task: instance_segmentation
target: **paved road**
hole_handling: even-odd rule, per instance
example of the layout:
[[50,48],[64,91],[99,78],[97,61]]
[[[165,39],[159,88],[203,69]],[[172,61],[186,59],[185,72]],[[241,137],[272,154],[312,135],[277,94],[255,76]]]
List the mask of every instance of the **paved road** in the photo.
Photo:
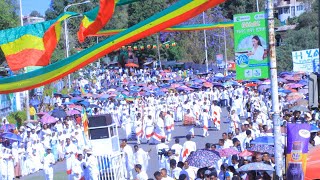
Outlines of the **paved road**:
[[[227,131],[228,127],[228,124],[222,123],[221,122],[221,130],[219,131],[209,131],[210,135],[208,137],[204,137],[200,136],[203,134],[202,128],[195,128],[195,138],[191,140],[196,142],[198,150],[199,149],[204,148],[206,143],[218,143],[218,139],[222,139],[222,133]],[[146,151],[150,149],[153,149],[150,153],[150,158],[149,163],[148,172],[147,172],[150,178],[152,177],[153,179],[153,173],[158,170],[158,163],[157,154],[155,149],[155,145],[151,145],[142,143],[140,147]],[[179,139],[180,137],[180,142],[181,146],[185,141],[185,136],[187,132],[186,128],[178,123],[175,127],[175,130],[173,131],[172,138],[173,140],[169,143],[168,144],[170,148],[174,143],[174,139],[178,137]],[[65,170],[65,163],[61,162],[63,163],[59,163],[54,166],[54,174],[55,172],[54,180],[61,180],[66,179]],[[40,172],[21,178],[24,180],[42,180],[43,178],[43,173],[41,170]],[[226,119],[227,115],[227,111],[223,108],[222,110],[221,119],[222,122]],[[125,132],[121,129],[119,129],[119,133],[121,139],[125,137]],[[135,141],[129,141],[128,144],[133,147],[136,143]]]

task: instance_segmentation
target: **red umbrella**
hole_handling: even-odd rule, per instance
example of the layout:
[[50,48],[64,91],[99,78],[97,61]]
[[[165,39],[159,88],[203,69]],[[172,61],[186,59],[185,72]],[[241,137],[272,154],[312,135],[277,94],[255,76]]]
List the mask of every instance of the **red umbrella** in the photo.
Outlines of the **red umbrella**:
[[213,87],[213,84],[209,82],[206,82],[202,85],[205,87],[209,88]]
[[320,177],[320,159],[319,161],[320,156],[319,149],[320,151],[320,146],[316,146],[308,152],[307,165],[305,179],[308,180],[315,179],[319,179]]
[[244,151],[238,154],[238,156],[243,157],[252,156],[253,154],[253,153],[247,150],[244,150]]
[[255,83],[249,83],[244,86],[248,87],[256,87],[258,85]]
[[127,67],[138,68],[140,66],[134,63],[128,63],[124,65]]

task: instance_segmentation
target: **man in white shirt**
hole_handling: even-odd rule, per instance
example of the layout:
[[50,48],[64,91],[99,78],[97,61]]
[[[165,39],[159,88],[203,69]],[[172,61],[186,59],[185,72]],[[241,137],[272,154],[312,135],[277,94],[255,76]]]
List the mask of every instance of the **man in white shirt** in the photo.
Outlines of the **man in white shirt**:
[[134,167],[133,164],[133,152],[132,148],[128,145],[127,144],[127,139],[123,139],[125,140],[122,140],[122,142],[120,146],[121,148],[121,150],[124,154],[124,160],[123,158],[125,165],[126,178],[130,178],[131,179],[133,178],[132,171]]
[[167,159],[163,153],[168,151],[169,150],[169,146],[166,144],[165,143],[165,138],[162,138],[161,141],[161,143],[156,145],[156,152],[158,156],[159,165],[159,169],[164,168],[166,168],[167,164],[166,165],[167,161],[166,161]]
[[320,131],[318,131],[316,137],[315,135],[314,140],[315,146],[320,145]]
[[72,164],[72,180],[80,180],[84,178],[84,166],[85,162],[81,161],[83,160],[83,155],[79,153],[76,160],[75,158]]
[[98,163],[97,159],[93,154],[92,156],[92,151],[90,150],[88,151],[87,152],[87,157],[88,157],[86,161],[86,171],[85,178],[87,179],[94,180],[98,180],[99,171],[98,167]]
[[191,135],[189,134],[187,135],[186,136],[187,141],[183,144],[182,154],[182,158],[184,162],[190,154],[191,152],[196,151],[196,143],[192,141],[191,140]]
[[174,180],[172,177],[168,176],[167,171],[167,169],[166,168],[162,168],[161,171],[162,179],[160,180]]
[[174,158],[176,161],[177,162],[181,161],[180,160],[181,154],[183,148],[179,143],[179,138],[176,138],[175,140],[175,144],[172,145],[171,149],[175,151]]
[[142,170],[143,171],[147,172],[148,166],[148,160],[150,159],[149,155],[149,151],[150,153],[151,149],[147,152],[143,150],[144,149],[138,147],[138,145],[134,145],[134,164],[139,164],[143,165]]
[[45,180],[53,180],[53,167],[52,167],[55,162],[55,160],[53,154],[51,152],[51,148],[47,148],[47,154],[44,156],[43,161],[43,168],[45,176]]
[[134,179],[137,180],[148,180],[148,176],[145,171],[142,171],[142,165],[140,164],[136,164],[135,166],[135,170],[137,174],[136,178]]
[[179,167],[177,167],[177,163],[175,159],[171,159],[170,162],[170,169],[169,176],[174,179],[179,179],[180,172],[183,170]]

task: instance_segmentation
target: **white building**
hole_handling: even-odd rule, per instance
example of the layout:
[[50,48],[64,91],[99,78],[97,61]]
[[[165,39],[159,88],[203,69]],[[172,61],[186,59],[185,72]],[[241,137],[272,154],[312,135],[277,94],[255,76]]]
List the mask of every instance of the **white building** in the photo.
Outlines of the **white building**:
[[26,25],[33,24],[45,21],[46,20],[42,17],[38,17],[24,16],[23,19],[23,24]]
[[286,24],[288,18],[298,17],[299,16],[303,13],[304,13],[306,8],[304,2],[303,4],[302,0],[279,0],[275,2],[275,9],[277,10],[278,14],[278,19],[282,22],[280,23]]

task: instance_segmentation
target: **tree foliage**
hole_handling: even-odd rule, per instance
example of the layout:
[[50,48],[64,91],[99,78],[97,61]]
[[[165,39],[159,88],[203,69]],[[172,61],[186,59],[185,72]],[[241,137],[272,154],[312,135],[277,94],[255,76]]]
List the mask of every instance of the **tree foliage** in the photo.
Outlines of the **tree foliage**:
[[297,18],[297,24],[296,29],[287,31],[283,36],[283,45],[276,48],[278,67],[279,71],[292,71],[292,51],[297,51],[301,50],[318,48],[319,38],[318,27],[319,29],[318,18],[318,4],[316,0],[313,5],[311,10],[304,13]]

